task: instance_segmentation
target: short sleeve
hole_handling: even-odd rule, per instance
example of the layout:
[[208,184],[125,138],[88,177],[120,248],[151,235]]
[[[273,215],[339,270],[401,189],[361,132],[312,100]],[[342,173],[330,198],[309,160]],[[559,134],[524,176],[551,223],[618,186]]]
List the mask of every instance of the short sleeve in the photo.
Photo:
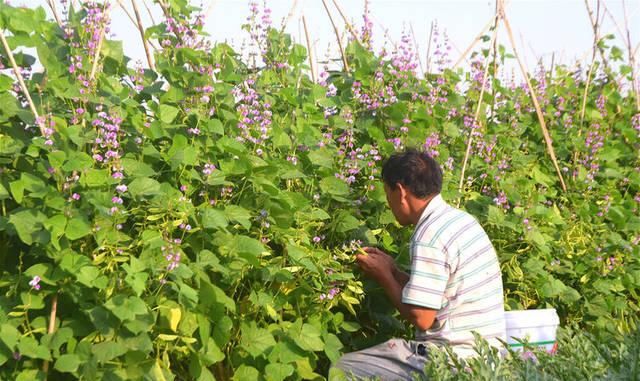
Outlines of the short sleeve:
[[402,303],[415,305],[431,309],[438,310],[442,307],[445,292],[450,276],[450,266],[445,260],[446,257],[440,249],[423,244],[419,242],[414,242],[410,278],[403,290],[402,297]]

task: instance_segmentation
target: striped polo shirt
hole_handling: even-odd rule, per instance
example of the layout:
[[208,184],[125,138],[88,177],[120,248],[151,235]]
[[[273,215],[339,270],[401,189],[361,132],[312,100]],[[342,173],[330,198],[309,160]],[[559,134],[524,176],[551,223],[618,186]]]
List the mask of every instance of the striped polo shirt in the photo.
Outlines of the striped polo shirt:
[[422,214],[410,242],[411,269],[410,278],[403,290],[402,299],[403,303],[420,306],[438,311],[433,325],[428,331],[416,330],[416,340],[429,342],[438,345],[448,343],[460,357],[474,356],[472,331],[482,335],[492,346],[501,347],[498,338],[506,341],[502,280],[499,262],[495,251],[485,231],[473,216],[446,203],[438,194],[429,203]]

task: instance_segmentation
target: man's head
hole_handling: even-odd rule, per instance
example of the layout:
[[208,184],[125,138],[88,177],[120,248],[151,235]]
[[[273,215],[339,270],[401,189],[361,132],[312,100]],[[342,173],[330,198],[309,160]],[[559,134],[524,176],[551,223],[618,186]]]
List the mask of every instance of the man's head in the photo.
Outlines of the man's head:
[[397,221],[402,225],[407,225],[415,222],[420,211],[418,207],[422,206],[434,196],[440,193],[442,186],[442,172],[437,162],[426,153],[413,149],[409,149],[403,152],[392,155],[384,164],[382,170],[382,176],[389,205]]

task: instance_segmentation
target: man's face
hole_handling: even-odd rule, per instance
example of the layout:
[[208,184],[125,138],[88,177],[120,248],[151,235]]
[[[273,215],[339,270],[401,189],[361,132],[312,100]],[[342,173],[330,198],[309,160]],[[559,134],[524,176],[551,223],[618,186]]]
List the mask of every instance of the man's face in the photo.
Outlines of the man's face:
[[407,196],[406,190],[404,188],[400,183],[396,185],[395,189],[393,189],[386,184],[384,184],[384,188],[388,204],[394,216],[399,223],[404,226],[408,225],[411,223],[409,219],[408,212],[406,196]]

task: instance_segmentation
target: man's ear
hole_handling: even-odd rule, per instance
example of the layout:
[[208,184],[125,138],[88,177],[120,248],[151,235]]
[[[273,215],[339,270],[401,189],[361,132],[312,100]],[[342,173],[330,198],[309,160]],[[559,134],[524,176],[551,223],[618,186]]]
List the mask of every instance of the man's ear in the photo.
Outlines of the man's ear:
[[401,201],[405,201],[408,195],[408,190],[406,186],[400,183],[395,184],[398,188],[400,192],[400,197]]

